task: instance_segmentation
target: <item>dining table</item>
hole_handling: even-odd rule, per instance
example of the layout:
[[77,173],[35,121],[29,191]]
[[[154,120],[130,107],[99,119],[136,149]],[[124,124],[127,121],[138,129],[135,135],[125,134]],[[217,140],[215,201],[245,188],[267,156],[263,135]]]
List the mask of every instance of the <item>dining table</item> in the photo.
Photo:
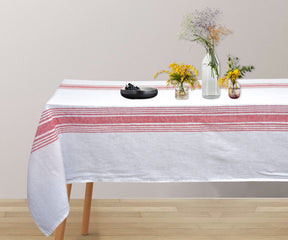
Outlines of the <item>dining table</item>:
[[216,99],[204,99],[199,89],[190,91],[188,100],[175,100],[175,88],[167,86],[166,81],[129,81],[140,88],[150,87],[158,89],[157,97],[143,99],[129,99],[122,96],[120,92],[129,82],[121,80],[110,81],[106,80],[79,80],[65,79],[45,105],[42,112],[32,147],[28,166],[27,197],[30,212],[39,229],[48,237],[69,215],[69,203],[66,186],[73,183],[106,182],[136,183],[183,182],[242,182],[253,181],[257,182],[278,181],[286,182],[288,178],[288,79],[241,79],[241,96],[237,99],[230,99],[226,89],[221,89],[221,96]]

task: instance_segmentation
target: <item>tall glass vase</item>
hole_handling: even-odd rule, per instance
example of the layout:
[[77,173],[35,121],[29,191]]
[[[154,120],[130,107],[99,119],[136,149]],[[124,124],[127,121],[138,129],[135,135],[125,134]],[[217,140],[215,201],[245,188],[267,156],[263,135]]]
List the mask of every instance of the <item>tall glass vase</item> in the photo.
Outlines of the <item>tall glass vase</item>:
[[[202,62],[202,94],[203,98],[210,99],[214,99],[219,97],[220,95],[220,89],[218,85],[218,77],[220,74],[220,69],[219,62],[217,57],[214,52],[210,53],[207,53]],[[217,68],[218,72],[218,74],[211,66],[211,60],[212,60]]]

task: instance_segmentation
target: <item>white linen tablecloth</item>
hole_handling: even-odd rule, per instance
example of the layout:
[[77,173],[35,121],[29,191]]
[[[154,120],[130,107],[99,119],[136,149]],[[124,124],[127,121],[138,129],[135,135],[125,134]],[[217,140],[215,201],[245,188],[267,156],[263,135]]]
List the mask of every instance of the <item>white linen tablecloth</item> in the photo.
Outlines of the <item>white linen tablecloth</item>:
[[189,100],[175,100],[173,88],[166,88],[166,81],[132,82],[138,86],[156,86],[159,92],[157,97],[151,99],[133,100],[123,98],[120,94],[120,89],[128,82],[114,81],[96,81],[64,80],[55,93],[46,105],[41,117],[33,145],[28,170],[28,202],[30,211],[36,223],[45,235],[50,235],[61,222],[67,217],[69,210],[66,188],[66,183],[95,181],[116,182],[188,182],[221,181],[288,181],[288,99],[287,95],[288,79],[260,79],[256,80],[242,80],[242,96],[236,100],[228,98],[227,90],[223,90],[220,99],[209,100],[202,98],[200,89],[190,92]]

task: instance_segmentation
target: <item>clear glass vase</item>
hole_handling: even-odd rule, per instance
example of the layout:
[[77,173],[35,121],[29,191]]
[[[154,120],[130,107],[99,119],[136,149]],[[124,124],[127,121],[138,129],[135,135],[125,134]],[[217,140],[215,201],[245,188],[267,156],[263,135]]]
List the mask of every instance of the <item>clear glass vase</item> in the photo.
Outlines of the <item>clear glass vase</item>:
[[[220,95],[220,89],[218,85],[218,77],[220,74],[220,69],[219,62],[217,57],[214,52],[210,53],[207,53],[202,62],[202,94],[203,98],[210,99],[214,99],[219,97]],[[218,74],[216,73],[214,69],[211,68],[210,64],[212,57],[216,64],[218,72]]]
[[179,85],[181,84],[175,86],[175,98],[178,100],[187,100],[189,97],[189,90],[187,86],[185,85]]
[[241,91],[241,87],[239,83],[237,82],[233,84],[230,80],[228,86],[228,94],[230,98],[235,99],[239,98],[240,96]]

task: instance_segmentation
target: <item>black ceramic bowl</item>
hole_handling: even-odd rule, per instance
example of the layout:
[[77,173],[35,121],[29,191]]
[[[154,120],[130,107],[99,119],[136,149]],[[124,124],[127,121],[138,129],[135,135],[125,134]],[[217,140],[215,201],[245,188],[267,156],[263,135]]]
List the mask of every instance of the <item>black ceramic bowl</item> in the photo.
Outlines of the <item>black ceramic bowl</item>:
[[120,92],[123,97],[130,99],[143,99],[152,98],[156,96],[158,94],[158,90],[156,88],[148,87],[140,87],[139,90],[129,90],[121,89]]

